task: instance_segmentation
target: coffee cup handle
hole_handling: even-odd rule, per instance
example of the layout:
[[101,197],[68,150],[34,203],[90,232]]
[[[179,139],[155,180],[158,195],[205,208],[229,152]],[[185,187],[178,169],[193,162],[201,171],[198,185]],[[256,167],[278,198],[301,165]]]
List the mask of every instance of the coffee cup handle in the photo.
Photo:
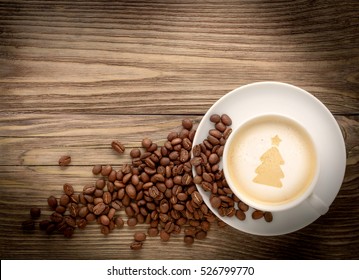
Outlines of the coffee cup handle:
[[311,206],[318,214],[323,215],[329,210],[329,206],[320,198],[314,193],[313,193],[308,197],[307,201]]

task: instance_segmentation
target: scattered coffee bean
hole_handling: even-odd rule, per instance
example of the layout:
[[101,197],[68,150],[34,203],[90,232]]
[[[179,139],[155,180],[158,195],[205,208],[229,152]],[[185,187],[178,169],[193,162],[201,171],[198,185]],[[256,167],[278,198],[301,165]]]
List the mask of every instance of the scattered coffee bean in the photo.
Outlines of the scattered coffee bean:
[[71,162],[71,156],[65,155],[63,157],[62,155],[58,161],[59,166],[68,166]]
[[41,213],[41,209],[36,207],[34,207],[30,209],[30,214],[32,218],[36,218],[40,217]]
[[116,140],[115,140],[113,141],[112,141],[111,145],[112,147],[116,152],[121,154],[124,153],[125,149],[125,147],[120,141]]
[[145,241],[146,239],[146,234],[142,232],[136,232],[134,235],[134,240],[140,242]]
[[74,190],[72,185],[68,183],[65,183],[63,186],[64,193],[69,196],[70,196],[74,194]]
[[134,250],[138,250],[142,249],[143,244],[142,242],[134,241],[130,246],[131,249]]
[[[220,162],[226,140],[232,131],[230,126],[232,122],[228,115],[222,115],[213,115],[209,118],[215,127],[209,131],[208,136],[200,145],[191,146],[195,133],[192,121],[188,119],[182,120],[182,129],[178,132],[170,132],[164,145],[160,147],[149,138],[142,139],[141,145],[144,149],[135,148],[130,151],[131,163],[122,165],[117,171],[110,165],[95,165],[92,169],[92,174],[102,176],[93,183],[86,184],[81,192],[76,193],[72,185],[65,183],[59,201],[53,196],[48,197],[48,205],[54,211],[50,216],[50,220],[44,220],[40,222],[40,228],[50,234],[58,232],[69,238],[73,235],[76,228],[83,229],[90,223],[95,221],[99,224],[101,233],[107,235],[116,228],[120,229],[125,226],[132,227],[142,223],[148,224],[147,235],[151,237],[160,236],[161,241],[168,241],[172,234],[179,234],[184,228],[184,243],[191,244],[196,240],[205,239],[212,223],[217,221],[219,226],[226,225],[214,215],[203,201],[201,194],[196,189],[196,184],[210,193],[210,202],[213,208],[217,209],[220,215],[244,220],[246,216],[244,212],[248,210],[248,206],[242,203],[234,195],[227,184],[223,172],[220,168]],[[130,248],[134,250],[141,249],[146,238],[146,232],[136,232]],[[112,141],[111,146],[119,153],[124,153],[125,147],[118,141]],[[25,229],[32,229],[35,223],[31,220],[26,222],[21,226]],[[273,217],[270,212],[261,212],[267,222],[271,221]],[[127,224],[117,213],[122,211],[127,215]],[[30,211],[33,218],[40,216],[36,209]],[[197,175],[193,177],[191,168],[195,168]]]
[[47,201],[48,203],[48,204],[52,210],[55,210],[58,205],[57,199],[53,196],[50,196]]
[[265,212],[264,214],[264,218],[266,222],[272,222],[273,218],[273,216],[271,212]]
[[259,219],[263,217],[264,216],[264,212],[259,210],[255,210],[252,214],[252,218],[255,219]]

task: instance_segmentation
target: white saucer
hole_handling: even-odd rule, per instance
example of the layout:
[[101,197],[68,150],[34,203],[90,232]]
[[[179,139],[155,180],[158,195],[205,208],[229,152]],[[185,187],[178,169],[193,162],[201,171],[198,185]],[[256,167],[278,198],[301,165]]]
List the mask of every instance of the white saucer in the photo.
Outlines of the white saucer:
[[[214,127],[209,119],[212,114],[228,114],[232,120],[232,129],[235,130],[242,121],[253,117],[259,114],[282,114],[296,120],[304,126],[311,135],[318,150],[318,155],[321,168],[315,192],[328,206],[332,203],[340,189],[344,176],[346,164],[346,154],[345,145],[341,131],[336,121],[330,112],[317,98],[300,88],[287,84],[276,82],[259,82],[240,87],[230,92],[218,100],[206,113],[198,126],[193,145],[200,144],[208,135],[208,131]],[[256,221],[251,218],[252,208],[247,213],[246,221],[241,221],[234,217],[221,217],[209,202],[210,193],[197,186],[207,206],[222,220],[238,230],[252,234],[269,236],[285,234],[301,229],[321,217],[306,201],[292,209],[285,211],[273,213],[273,220],[270,224],[261,219]],[[193,175],[197,174],[193,168]]]

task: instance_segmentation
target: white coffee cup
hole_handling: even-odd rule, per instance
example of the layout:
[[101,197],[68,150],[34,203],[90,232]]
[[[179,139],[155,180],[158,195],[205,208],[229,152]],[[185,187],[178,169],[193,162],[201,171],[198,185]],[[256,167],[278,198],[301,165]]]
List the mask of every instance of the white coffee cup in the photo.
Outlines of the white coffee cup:
[[286,116],[277,114],[263,114],[244,121],[232,132],[225,145],[223,156],[223,169],[228,185],[236,196],[242,201],[255,209],[274,212],[288,210],[306,201],[317,212],[322,215],[328,211],[328,206],[316,195],[315,190],[320,169],[316,147],[309,133],[300,123]]

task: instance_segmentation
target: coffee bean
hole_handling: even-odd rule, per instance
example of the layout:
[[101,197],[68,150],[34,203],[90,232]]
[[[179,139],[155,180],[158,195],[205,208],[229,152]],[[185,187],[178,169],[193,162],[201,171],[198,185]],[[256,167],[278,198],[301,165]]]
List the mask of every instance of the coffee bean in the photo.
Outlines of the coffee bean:
[[103,198],[103,202],[106,204],[110,204],[112,200],[112,196],[110,192],[107,191],[103,193],[103,197],[101,198]]
[[202,197],[198,191],[194,191],[191,195],[192,199],[193,200],[195,204],[199,205],[203,202],[203,198]]
[[63,166],[61,167],[68,166],[71,162],[71,156],[67,155],[63,155],[65,156],[61,156],[58,161],[59,166]]
[[148,138],[146,138],[142,140],[142,147],[147,148],[149,148],[152,144],[152,140]]
[[125,149],[125,147],[120,141],[116,140],[115,140],[113,141],[112,141],[111,145],[112,147],[116,152],[121,154],[124,153]]
[[48,204],[52,210],[55,210],[58,204],[57,200],[54,196],[50,196],[47,200]]
[[102,225],[108,226],[110,224],[110,220],[107,215],[101,215],[100,217],[100,221]]
[[107,206],[103,203],[98,203],[100,204],[95,205],[93,209],[93,213],[96,215],[101,215],[105,209],[106,207]]
[[142,249],[143,243],[144,242],[134,241],[135,242],[131,243],[130,248],[133,250],[138,250]]
[[199,240],[202,240],[206,238],[207,234],[205,231],[201,230],[199,231],[195,234],[195,238]]
[[218,196],[214,196],[210,198],[210,202],[213,208],[214,208],[218,209],[220,206],[222,202],[222,201]]
[[39,222],[40,231],[41,230],[46,230],[49,225],[50,225],[51,221],[49,220],[43,220]]
[[135,199],[136,197],[137,192],[135,187],[131,184],[128,184],[125,189],[126,193],[131,199]]
[[63,186],[64,193],[69,196],[73,195],[74,194],[74,190],[71,184],[65,183]]
[[252,218],[256,220],[257,219],[259,219],[263,217],[264,213],[264,212],[259,210],[255,210],[252,214]]
[[221,120],[224,125],[228,126],[232,125],[232,121],[230,117],[226,114],[222,114],[221,116]]
[[142,232],[136,232],[134,235],[134,240],[140,242],[145,241],[146,239],[146,234]]
[[97,175],[101,173],[102,167],[101,165],[95,165],[92,170],[92,173],[95,175]]
[[87,225],[87,220],[85,219],[79,219],[77,222],[77,227],[80,229],[84,229]]
[[248,211],[249,207],[248,205],[241,201],[237,203],[239,204],[238,205],[239,209],[240,209],[244,212]]
[[112,169],[112,166],[110,165],[104,165],[106,166],[102,166],[101,173],[102,176],[107,176],[111,173]]
[[89,195],[93,194],[96,189],[96,187],[92,184],[86,184],[83,188],[83,194],[85,195]]
[[214,153],[210,155],[208,159],[208,162],[212,165],[219,163],[220,159],[218,155]]
[[235,215],[238,219],[242,221],[246,219],[246,215],[241,209],[237,209],[235,213]]
[[52,213],[50,216],[50,220],[55,223],[59,223],[63,220],[63,216],[60,214],[56,212]]
[[170,237],[170,234],[165,231],[166,230],[161,230],[160,233],[160,237],[162,241],[169,241]]
[[218,122],[217,124],[216,122],[215,129],[223,133],[226,129],[228,127],[221,122]]
[[108,226],[102,225],[101,228],[101,233],[105,235],[108,235],[110,232],[110,230]]
[[220,122],[221,118],[220,115],[216,114],[212,114],[210,117],[210,121],[214,123],[216,123]]
[[36,218],[40,217],[41,213],[41,209],[37,207],[32,207],[30,210],[30,214],[32,218]]
[[115,223],[117,227],[122,228],[124,226],[124,222],[122,218],[118,216],[118,217],[115,218]]
[[70,197],[68,195],[64,194],[60,197],[59,204],[62,206],[67,206],[70,201]]
[[189,119],[187,118],[182,120],[182,125],[185,129],[190,130],[192,129],[193,125],[192,121]]
[[273,216],[271,212],[265,212],[264,214],[264,218],[266,222],[272,222],[273,218]]

